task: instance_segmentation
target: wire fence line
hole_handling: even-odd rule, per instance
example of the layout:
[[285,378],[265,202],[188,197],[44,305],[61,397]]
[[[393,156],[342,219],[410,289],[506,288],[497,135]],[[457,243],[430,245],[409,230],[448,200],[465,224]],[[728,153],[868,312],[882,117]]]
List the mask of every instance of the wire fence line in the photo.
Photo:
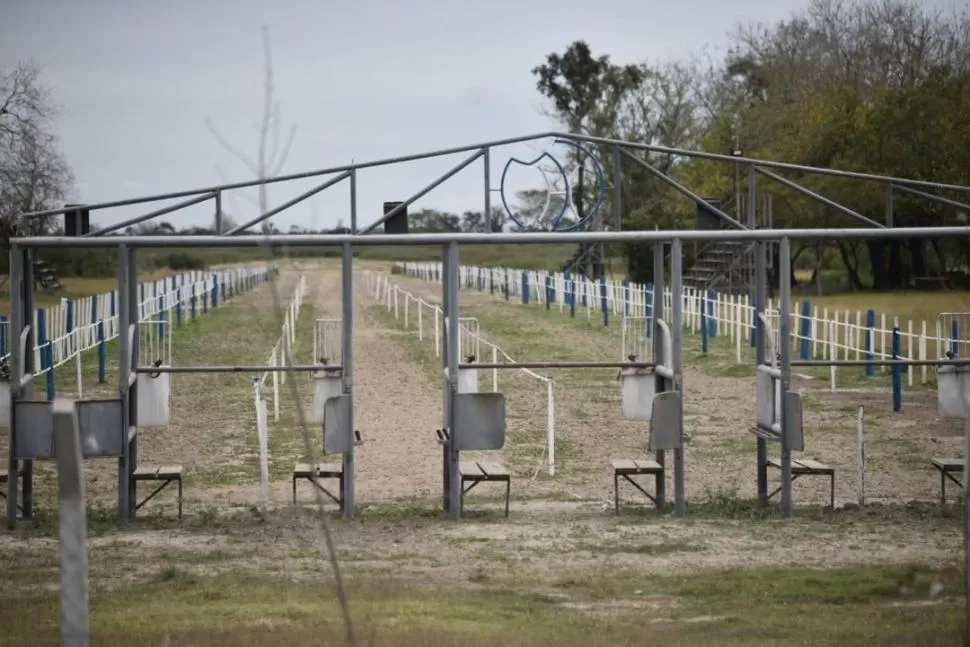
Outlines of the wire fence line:
[[[433,345],[435,356],[440,357],[446,318],[442,308],[419,297],[393,283],[390,276],[384,273],[366,272],[365,279],[370,296],[384,305],[405,329],[415,329],[420,343],[426,340]],[[458,330],[459,352],[462,358],[475,357],[478,362],[482,360],[482,347],[488,350],[491,364],[507,363],[514,364],[515,360],[496,344],[485,339],[476,318],[460,316]],[[517,368],[520,373],[545,384],[547,442],[544,451],[549,476],[555,476],[555,454],[556,416],[554,380],[526,368]],[[491,368],[491,392],[499,392],[498,368]],[[483,369],[475,369],[479,375]]]
[[[302,274],[297,281],[292,293],[283,311],[283,320],[280,336],[271,350],[267,363],[268,368],[273,368],[292,364],[292,347],[296,340],[296,325],[306,293],[306,277]],[[287,373],[271,370],[266,370],[256,380],[257,396],[262,399],[268,381],[272,380],[272,393],[273,399],[274,421],[278,422],[280,418],[280,386],[286,383]]]
[[[970,355],[970,312],[941,313],[935,321],[906,320],[870,309],[835,309],[805,301],[794,301],[789,316],[793,354],[801,359],[836,359],[873,360],[900,359],[923,360],[942,357],[948,353],[958,356]],[[607,327],[612,319],[619,319],[624,331],[630,330],[630,323],[637,321],[643,324],[642,334],[648,339],[652,336],[654,285],[604,278],[598,281],[564,272],[544,272],[514,268],[460,266],[460,281],[464,288],[493,293],[524,304],[537,303],[575,317],[600,318]],[[710,340],[726,339],[733,343],[736,363],[750,363],[743,349],[755,347],[755,305],[749,295],[735,295],[684,287],[681,294],[684,330],[701,336],[704,352]],[[396,262],[394,270],[419,279],[441,283],[442,265],[434,262]],[[935,383],[935,374],[925,366],[904,368],[909,386]],[[768,299],[764,309],[778,341],[781,315],[777,299]],[[673,296],[669,288],[663,291],[663,312],[670,312]],[[866,376],[887,372],[887,366],[864,365]],[[831,367],[831,388],[836,386],[836,367]]]

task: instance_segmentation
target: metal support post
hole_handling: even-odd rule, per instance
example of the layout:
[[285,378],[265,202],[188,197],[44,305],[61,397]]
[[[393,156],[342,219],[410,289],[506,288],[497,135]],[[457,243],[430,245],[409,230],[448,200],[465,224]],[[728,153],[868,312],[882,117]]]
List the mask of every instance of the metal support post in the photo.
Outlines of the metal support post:
[[783,516],[790,517],[793,513],[792,490],[791,455],[788,433],[788,424],[789,416],[787,394],[790,388],[791,372],[791,327],[790,323],[791,301],[791,251],[790,240],[786,237],[780,241],[780,261],[779,265],[780,287],[780,300],[779,305],[780,319],[781,385],[782,398],[780,423],[781,427],[781,504]]
[[[664,363],[663,350],[663,331],[658,322],[664,318],[664,293],[665,289],[664,264],[664,243],[658,242],[653,244],[653,293],[652,297],[653,357],[654,364],[658,365]],[[662,508],[665,503],[665,479],[659,479],[656,495],[657,499],[657,506]],[[668,380],[659,374],[659,372],[655,372],[656,392],[660,393],[668,389]],[[656,462],[664,468],[665,462],[665,450],[657,450],[655,457]]]
[[354,236],[358,233],[357,228],[357,175],[356,168],[352,168],[350,172],[349,184],[350,188],[350,210],[351,232]]
[[118,522],[124,524],[135,517],[135,484],[132,475],[137,464],[137,380],[133,370],[138,364],[138,348],[137,327],[139,308],[136,251],[122,244],[119,248],[118,261],[119,370],[118,375],[118,387],[122,402],[122,424],[126,434],[123,453],[118,459]]
[[82,459],[75,401],[63,398],[56,398],[52,405],[58,479],[60,562],[60,597],[61,645],[75,647],[84,647],[88,646],[89,630],[88,567],[86,537],[87,532],[85,498]]
[[[440,357],[442,372],[442,429],[445,433],[445,441],[442,445],[442,475],[443,509],[446,514],[451,514],[451,482],[450,457],[450,443],[448,439],[452,430],[450,423],[451,401],[448,379],[445,375],[448,368],[448,343],[441,345]],[[442,293],[442,311],[447,311],[450,298],[449,284],[452,279],[449,269],[450,247],[446,244],[443,248],[441,279]],[[434,334],[440,339],[444,339],[447,332],[446,321],[445,317],[440,317]]]
[[[33,262],[37,251],[31,250],[22,250],[20,261],[21,267],[22,304],[21,315],[21,332],[25,325],[29,331],[22,348],[23,357],[22,370],[18,375],[25,376],[33,375],[36,370],[34,348],[38,338],[34,326],[34,267]],[[24,519],[31,519],[33,515],[33,490],[34,460],[24,460],[21,467],[22,473],[21,483],[22,487],[22,513]],[[28,400],[33,398],[35,385],[32,379],[20,391],[20,399]],[[7,475],[12,482],[15,472]]]
[[446,265],[449,276],[448,285],[448,297],[445,313],[447,324],[447,334],[445,348],[445,355],[447,359],[447,375],[446,390],[449,401],[449,432],[447,446],[448,450],[449,502],[449,514],[452,519],[459,519],[461,511],[460,501],[461,489],[459,466],[459,452],[456,447],[456,437],[461,432],[455,425],[453,401],[457,391],[458,380],[459,346],[459,256],[457,243],[449,243],[446,255]]
[[[10,332],[9,336],[10,352],[9,368],[10,378],[10,425],[8,435],[8,479],[6,505],[7,525],[10,530],[15,529],[18,507],[18,492],[20,484],[21,463],[15,458],[16,436],[17,432],[15,410],[17,400],[29,398],[33,388],[31,381],[24,386],[22,376],[33,374],[33,320],[27,316],[32,310],[32,285],[30,281],[30,252],[12,244],[10,252]],[[31,515],[27,505],[31,503],[29,495],[32,461],[24,461],[22,466],[23,498],[23,514],[26,519]],[[21,336],[28,325],[25,343],[21,344]]]
[[[682,391],[683,387],[683,377],[681,369],[682,339],[682,309],[683,305],[682,292],[682,243],[678,238],[671,242],[671,275],[672,313],[670,329],[673,336],[672,342],[673,366],[669,367],[674,375],[671,381],[671,390]],[[681,425],[678,447],[674,454],[675,517],[682,518],[685,514],[685,493],[684,478],[685,474],[683,425]],[[683,404],[681,399],[681,409]]]
[[622,227],[621,198],[622,176],[622,167],[621,162],[622,158],[620,145],[614,145],[613,150],[613,198],[612,202],[613,228],[614,231],[620,231]]
[[484,206],[483,221],[484,233],[492,233],[491,207],[490,152],[490,148],[486,147],[483,150],[483,164]]
[[[342,276],[341,358],[344,395],[349,395],[348,411],[349,425],[347,432],[350,436],[347,449],[342,458],[343,492],[342,512],[345,519],[350,520],[354,519],[356,510],[355,497],[355,455],[354,432],[355,427],[353,399],[354,383],[353,342],[353,257],[350,243],[344,243],[341,248],[342,254],[341,272]],[[355,176],[351,175],[352,183]]]
[[[753,318],[756,341],[756,366],[765,363],[766,345],[765,328],[760,316],[765,310],[767,299],[767,273],[766,256],[770,245],[757,241],[754,246],[755,262],[755,275],[753,283],[754,289],[750,299],[754,306]],[[757,450],[757,492],[759,505],[768,505],[768,472],[767,441],[759,436],[756,440]],[[757,174],[754,165],[748,165],[748,181],[747,218],[753,229],[757,221]]]

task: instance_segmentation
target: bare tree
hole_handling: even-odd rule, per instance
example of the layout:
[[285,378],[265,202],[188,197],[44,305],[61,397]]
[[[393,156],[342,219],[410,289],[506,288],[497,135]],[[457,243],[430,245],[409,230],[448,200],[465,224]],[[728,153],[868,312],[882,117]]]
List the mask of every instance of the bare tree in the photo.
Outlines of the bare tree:
[[[218,142],[261,180],[276,176],[282,171],[295,136],[296,126],[291,126],[285,139],[281,138],[281,120],[279,103],[274,99],[274,82],[271,51],[268,29],[264,24],[262,31],[264,54],[264,94],[262,122],[256,125],[258,133],[257,159],[252,158],[233,144],[217,130],[211,120],[207,120],[206,125]],[[317,490],[319,519],[327,555],[334,574],[338,598],[343,612],[348,644],[356,646],[357,642],[354,626],[349,609],[349,604],[333,539],[323,507],[322,494]],[[290,395],[295,405],[298,426],[302,429],[306,452],[312,457],[314,449],[295,381],[290,381]],[[261,183],[258,188],[258,198],[260,214],[265,214],[270,210],[267,186]],[[275,282],[270,281],[270,288],[277,317],[277,324],[282,326],[281,301]],[[260,226],[264,234],[279,233],[276,228],[268,218]],[[284,352],[283,362],[291,365],[291,358]],[[217,222],[217,229],[225,226]]]
[[40,71],[33,63],[22,63],[9,72],[0,72],[0,242],[8,247],[10,238],[18,234],[38,235],[50,232],[54,225],[54,218],[35,218],[18,222],[17,216],[23,212],[53,208],[69,198],[74,180],[72,171],[60,150],[51,126],[56,113],[48,92],[39,81]]
[[[264,52],[264,92],[262,120],[256,126],[258,137],[257,157],[254,159],[229,141],[215,126],[211,119],[207,119],[206,126],[223,148],[235,157],[261,180],[278,175],[284,166],[295,136],[296,124],[291,125],[285,139],[281,138],[281,128],[282,124],[280,106],[274,95],[274,81],[271,46],[268,29],[265,25],[261,28]],[[258,188],[259,193],[258,204],[261,215],[269,210],[268,186],[261,183]],[[264,220],[261,228],[264,233],[271,232],[271,225]]]

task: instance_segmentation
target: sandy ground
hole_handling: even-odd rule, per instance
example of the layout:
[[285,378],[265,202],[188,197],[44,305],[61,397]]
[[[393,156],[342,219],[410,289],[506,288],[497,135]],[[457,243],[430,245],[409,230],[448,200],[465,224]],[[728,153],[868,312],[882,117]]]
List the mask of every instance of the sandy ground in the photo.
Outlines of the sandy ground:
[[[441,394],[431,383],[424,369],[410,361],[401,346],[395,342],[396,331],[384,329],[367,310],[373,302],[362,285],[358,287],[354,295],[354,389],[355,427],[360,430],[364,443],[357,451],[357,497],[362,504],[431,496],[440,490],[440,448],[435,441],[434,430],[441,427]],[[315,303],[319,317],[339,318],[341,313],[340,270],[326,270],[320,274]]]

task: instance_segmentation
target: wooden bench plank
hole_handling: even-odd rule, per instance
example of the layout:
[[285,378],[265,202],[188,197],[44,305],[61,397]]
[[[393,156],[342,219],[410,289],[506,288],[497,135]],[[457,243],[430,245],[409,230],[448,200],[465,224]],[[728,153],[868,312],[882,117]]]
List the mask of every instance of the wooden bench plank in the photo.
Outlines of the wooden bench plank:
[[[810,474],[821,474],[826,475],[834,473],[834,468],[813,459],[802,458],[800,459],[792,459],[791,464],[793,474],[794,473],[809,475]],[[782,467],[781,459],[769,458],[766,464],[780,470]]]
[[646,459],[637,459],[634,461],[639,471],[646,473],[653,473],[662,472],[663,468],[659,463],[654,460]]
[[294,477],[299,478],[309,478],[313,475],[315,470],[317,476],[339,476],[342,472],[342,463],[317,463],[314,471],[314,466],[308,463],[299,463],[295,465],[293,473]]
[[630,459],[617,459],[610,462],[615,472],[636,471],[639,469],[635,461]]
[[[834,510],[834,485],[835,469],[832,467],[810,458],[791,459],[791,470],[792,480],[799,476],[812,475],[829,477],[830,483],[830,505]],[[766,462],[766,465],[782,470],[782,465],[780,458],[769,458]],[[769,499],[780,491],[780,487],[772,493],[768,495]]]
[[963,459],[933,457],[931,461],[934,466],[941,470],[950,471],[963,471],[964,462]]
[[485,474],[479,465],[477,461],[460,461],[459,466],[459,472],[462,477],[479,477]]
[[178,504],[178,518],[182,518],[183,481],[182,479],[183,469],[182,465],[143,465],[136,468],[131,475],[134,482],[143,481],[158,481],[163,482],[150,495],[140,502],[136,502],[136,511],[144,506],[170,484],[176,483],[178,488],[177,500]]
[[[504,482],[506,486],[505,499],[505,516],[508,517],[509,513],[511,478],[511,474],[505,466],[495,461],[459,461],[459,472],[461,483],[459,502],[459,515],[463,514],[465,495],[478,484],[490,481]],[[466,480],[472,483],[467,488],[463,487]]]
[[510,477],[510,473],[504,466],[499,463],[490,461],[489,462],[483,461],[479,461],[478,464],[479,468],[484,472],[487,477],[492,478],[506,478]]
[[796,463],[801,467],[804,468],[805,473],[828,474],[834,472],[834,468],[812,459],[803,459],[793,460],[793,468]]

